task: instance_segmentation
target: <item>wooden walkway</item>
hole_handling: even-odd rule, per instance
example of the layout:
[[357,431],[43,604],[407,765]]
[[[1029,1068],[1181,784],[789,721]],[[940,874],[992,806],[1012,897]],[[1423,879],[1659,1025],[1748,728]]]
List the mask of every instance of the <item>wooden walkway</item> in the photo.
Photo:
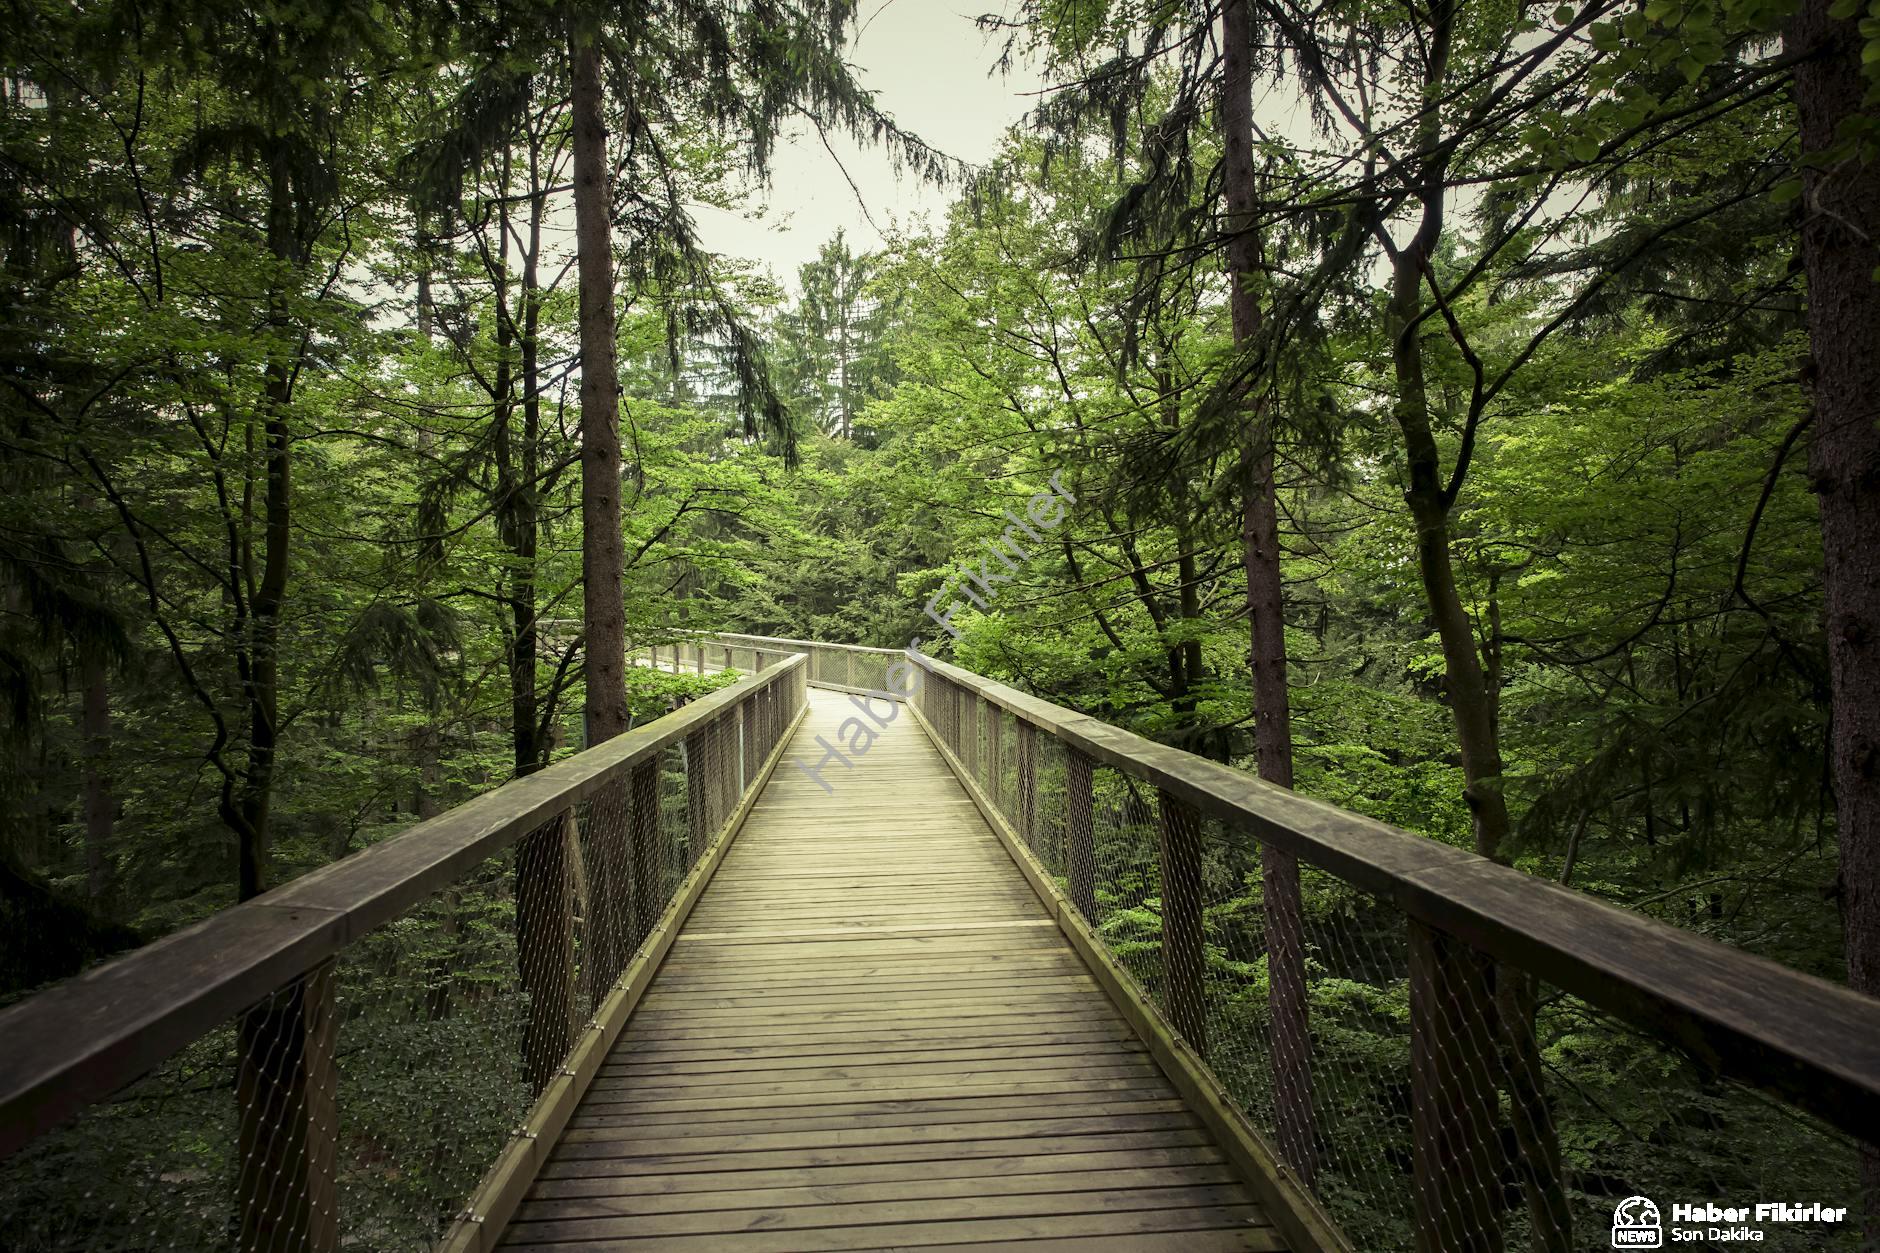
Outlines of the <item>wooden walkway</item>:
[[841,695],[812,689],[810,714],[503,1238],[505,1249],[756,1252],[977,1246],[1114,1250],[1280,1250],[1285,1247],[1197,1120],[1184,1106],[1042,910],[1021,874],[909,714],[904,712],[852,771],[826,769],[831,795],[789,763],[815,763],[852,707]]

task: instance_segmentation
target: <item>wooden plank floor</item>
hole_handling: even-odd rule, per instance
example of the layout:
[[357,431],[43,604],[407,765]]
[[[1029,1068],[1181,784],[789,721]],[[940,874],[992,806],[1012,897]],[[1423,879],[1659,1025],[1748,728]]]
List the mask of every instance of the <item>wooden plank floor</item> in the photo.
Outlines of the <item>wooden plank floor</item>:
[[1008,856],[911,717],[903,713],[852,771],[829,768],[830,795],[789,763],[814,763],[852,708],[845,696],[812,689],[810,715],[503,1238],[505,1249],[753,1252],[1009,1246],[1087,1250],[1278,1250],[1284,1247],[1197,1120],[1187,1111],[1049,920]]

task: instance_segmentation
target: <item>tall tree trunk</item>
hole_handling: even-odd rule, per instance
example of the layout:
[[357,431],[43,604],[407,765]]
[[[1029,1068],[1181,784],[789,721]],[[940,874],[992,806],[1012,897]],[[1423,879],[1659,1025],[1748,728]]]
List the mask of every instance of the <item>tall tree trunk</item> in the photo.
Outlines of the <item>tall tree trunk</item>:
[[113,875],[111,858],[116,809],[109,762],[112,730],[107,669],[101,659],[87,657],[82,664],[83,696],[81,723],[83,774],[83,806],[88,895],[96,912],[108,916]]
[[[1418,128],[1416,151],[1426,155],[1414,173],[1413,191],[1422,211],[1415,234],[1391,256],[1393,270],[1386,316],[1397,396],[1392,411],[1403,439],[1409,482],[1405,495],[1415,528],[1417,563],[1427,607],[1437,630],[1445,662],[1445,692],[1454,720],[1477,853],[1500,860],[1509,825],[1499,741],[1497,678],[1484,664],[1470,615],[1460,596],[1451,549],[1451,512],[1461,479],[1445,483],[1431,419],[1423,353],[1423,284],[1444,231],[1447,161],[1440,148],[1441,110],[1431,107]],[[1507,1094],[1518,1159],[1516,1164],[1531,1221],[1533,1247],[1540,1253],[1565,1253],[1571,1246],[1571,1215],[1566,1198],[1556,1130],[1545,1095],[1534,1017],[1537,989],[1531,976],[1517,967],[1463,962],[1452,977],[1493,983],[1466,998],[1491,1015],[1500,1056],[1494,1059],[1497,1082]],[[1457,9],[1455,0],[1444,0],[1431,10],[1425,85],[1433,99],[1444,86]]]
[[[1827,642],[1832,694],[1831,756],[1840,850],[1840,880],[1849,983],[1861,991],[1880,995],[1880,273],[1880,163],[1848,156],[1820,168],[1806,167],[1802,249],[1807,275],[1815,419],[1809,469],[1819,501],[1824,551]],[[1803,0],[1785,36],[1789,49],[1806,53],[1793,72],[1804,159],[1833,147],[1839,126],[1864,112],[1863,40],[1856,18],[1831,18],[1829,0]],[[1880,1246],[1880,1153],[1870,1147],[1862,1153],[1866,1239]]]
[[624,546],[621,523],[619,423],[610,192],[603,111],[604,100],[598,22],[584,11],[572,34],[572,115],[581,371],[580,414],[582,485],[585,709],[589,744],[598,744],[625,731],[628,724],[624,674]]
[[[1261,778],[1290,789],[1293,770],[1272,425],[1263,398],[1250,392],[1246,402],[1249,430],[1242,538],[1249,616],[1256,752]],[[1278,1152],[1309,1187],[1315,1177],[1316,1163],[1310,1040],[1307,1016],[1302,906],[1297,858],[1265,845],[1261,850],[1264,912],[1272,1020],[1271,1043]],[[1223,74],[1221,114],[1228,262],[1232,277],[1230,309],[1236,343],[1245,346],[1261,334],[1262,312],[1253,284],[1260,267],[1260,241],[1257,233],[1258,189],[1253,159],[1252,76],[1253,33],[1250,0],[1229,0],[1223,11]]]
[[[269,331],[271,338],[262,401],[264,481],[262,511],[262,569],[247,608],[245,629],[237,631],[237,664],[246,706],[247,756],[238,796],[224,798],[223,816],[238,836],[239,899],[248,900],[269,887],[270,816],[278,738],[280,620],[288,585],[291,532],[291,434],[288,411],[292,399],[294,364],[287,343],[291,330],[287,291],[278,289],[270,294]],[[267,237],[270,254],[283,266],[297,268],[302,260],[290,156],[284,146],[271,159]]]
[[[597,11],[577,6],[571,28],[571,116],[578,271],[578,306],[581,369],[580,412],[582,487],[585,728],[590,747],[625,732],[630,725],[625,680],[623,580],[624,576],[614,274],[611,228],[612,200],[607,161],[600,27]],[[593,794],[586,817],[591,891],[587,921],[588,985],[598,997],[616,981],[633,948],[624,930],[632,905],[624,896],[630,883],[626,778],[622,778]]]
[[[337,1247],[333,1096],[337,1089],[333,1043],[336,1026],[333,971],[329,965],[283,988],[239,1020],[240,1062],[237,1075],[240,1227],[242,1253],[323,1253]],[[270,293],[268,357],[262,402],[264,481],[262,511],[262,569],[247,606],[245,630],[238,630],[237,661],[247,712],[247,759],[238,796],[225,791],[222,814],[239,838],[239,896],[245,901],[266,891],[270,878],[270,813],[278,743],[280,621],[288,589],[291,530],[291,406],[296,365],[287,290],[283,285]],[[278,146],[270,162],[269,251],[288,273],[297,273],[305,261],[304,216],[296,194],[290,149]]]

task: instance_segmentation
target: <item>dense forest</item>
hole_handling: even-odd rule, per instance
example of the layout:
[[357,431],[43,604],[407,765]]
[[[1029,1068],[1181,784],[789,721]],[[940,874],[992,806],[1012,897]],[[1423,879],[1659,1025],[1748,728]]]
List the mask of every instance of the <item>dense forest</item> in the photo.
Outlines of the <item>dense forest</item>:
[[[1055,84],[987,166],[966,166],[895,124],[844,57],[858,14],[847,0],[692,0],[613,6],[17,0],[0,18],[0,684],[9,713],[0,766],[0,993],[11,998],[264,891],[659,713],[718,680],[624,674],[623,650],[687,626],[925,650],[1127,728],[1830,979],[1880,991],[1880,7],[1847,0],[1587,0],[1583,3],[1033,0],[981,21],[985,53],[966,81],[1023,57]],[[762,200],[774,146],[798,129],[846,133],[955,194],[945,215],[863,250],[839,234],[788,283],[702,245],[693,212]],[[1072,503],[1060,527],[1015,539],[1014,517],[1055,479]],[[1299,892],[1297,870],[1268,866],[1263,890]]]

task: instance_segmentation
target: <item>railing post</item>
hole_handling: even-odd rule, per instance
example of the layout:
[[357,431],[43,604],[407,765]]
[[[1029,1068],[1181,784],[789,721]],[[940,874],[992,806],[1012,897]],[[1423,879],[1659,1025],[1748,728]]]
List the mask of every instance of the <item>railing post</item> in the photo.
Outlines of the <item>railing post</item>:
[[581,956],[596,1000],[603,997],[629,963],[632,945],[629,933],[630,901],[630,821],[628,813],[628,778],[617,776],[597,790],[589,800],[585,833],[587,883]]
[[569,843],[575,836],[572,811],[567,811],[534,830],[517,845],[515,883],[516,935],[520,980],[530,1005],[524,1032],[524,1070],[533,1092],[539,1094],[556,1074],[573,1043],[573,982],[575,970],[572,899],[573,889]]
[[697,674],[702,675],[706,673],[706,664],[705,649],[703,641],[694,641],[693,646],[695,654],[695,669]]
[[714,838],[724,825],[736,805],[735,785],[737,776],[738,731],[735,710],[721,714],[713,720],[715,793],[716,801],[711,829]]
[[1292,853],[1264,844],[1260,846],[1270,1009],[1271,1048],[1277,1151],[1309,1188],[1316,1178],[1314,1099],[1306,979],[1304,934],[1298,861]]
[[703,774],[704,822],[703,839],[689,850],[688,861],[694,861],[717,831],[722,803],[723,763],[723,746],[720,722],[715,718],[703,725],[700,737],[703,753],[701,767]]
[[1496,1046],[1493,1027],[1492,963],[1458,939],[1413,919],[1409,926],[1409,955],[1413,1182],[1416,1238],[1418,1253],[1500,1253],[1504,1246],[1500,1223],[1499,1182],[1498,1088],[1492,1067]]
[[978,724],[980,701],[977,694],[962,688],[959,692],[959,698],[954,704],[953,734],[955,745],[969,777],[977,780],[979,772]]
[[1158,820],[1162,947],[1166,999],[1171,1022],[1199,1057],[1207,1056],[1202,907],[1200,820],[1194,810],[1165,789],[1159,789]]
[[1003,776],[1002,728],[1003,720],[1002,710],[995,704],[987,701],[987,749],[986,792],[996,811],[1003,813],[1004,809],[1001,799]]
[[1016,722],[1017,734],[1016,825],[1023,841],[1036,853],[1035,825],[1037,780],[1036,763],[1037,758],[1035,728],[1028,722],[1018,718]]
[[661,887],[664,840],[660,792],[661,754],[656,753],[633,768],[630,780],[629,813],[630,819],[631,893],[632,899],[629,956],[642,945],[664,910]]
[[693,727],[692,733],[685,738],[684,745],[689,844],[687,861],[703,846],[710,833],[708,808],[710,759],[709,728],[704,725]]
[[246,1012],[239,1021],[240,1055],[237,1070],[239,1246],[243,1253],[331,1253],[338,1248],[338,1194],[336,1182],[337,1110],[335,970],[330,960]]
[[741,759],[738,796],[741,804],[765,758],[760,746],[758,696],[754,695],[742,702],[739,707]]
[[1094,762],[1085,754],[1076,748],[1067,748],[1066,837],[1066,858],[1071,900],[1089,924],[1096,925],[1095,862],[1093,839],[1093,794]]
[[851,649],[844,649],[846,685],[852,688],[856,686],[855,661],[857,654]]

